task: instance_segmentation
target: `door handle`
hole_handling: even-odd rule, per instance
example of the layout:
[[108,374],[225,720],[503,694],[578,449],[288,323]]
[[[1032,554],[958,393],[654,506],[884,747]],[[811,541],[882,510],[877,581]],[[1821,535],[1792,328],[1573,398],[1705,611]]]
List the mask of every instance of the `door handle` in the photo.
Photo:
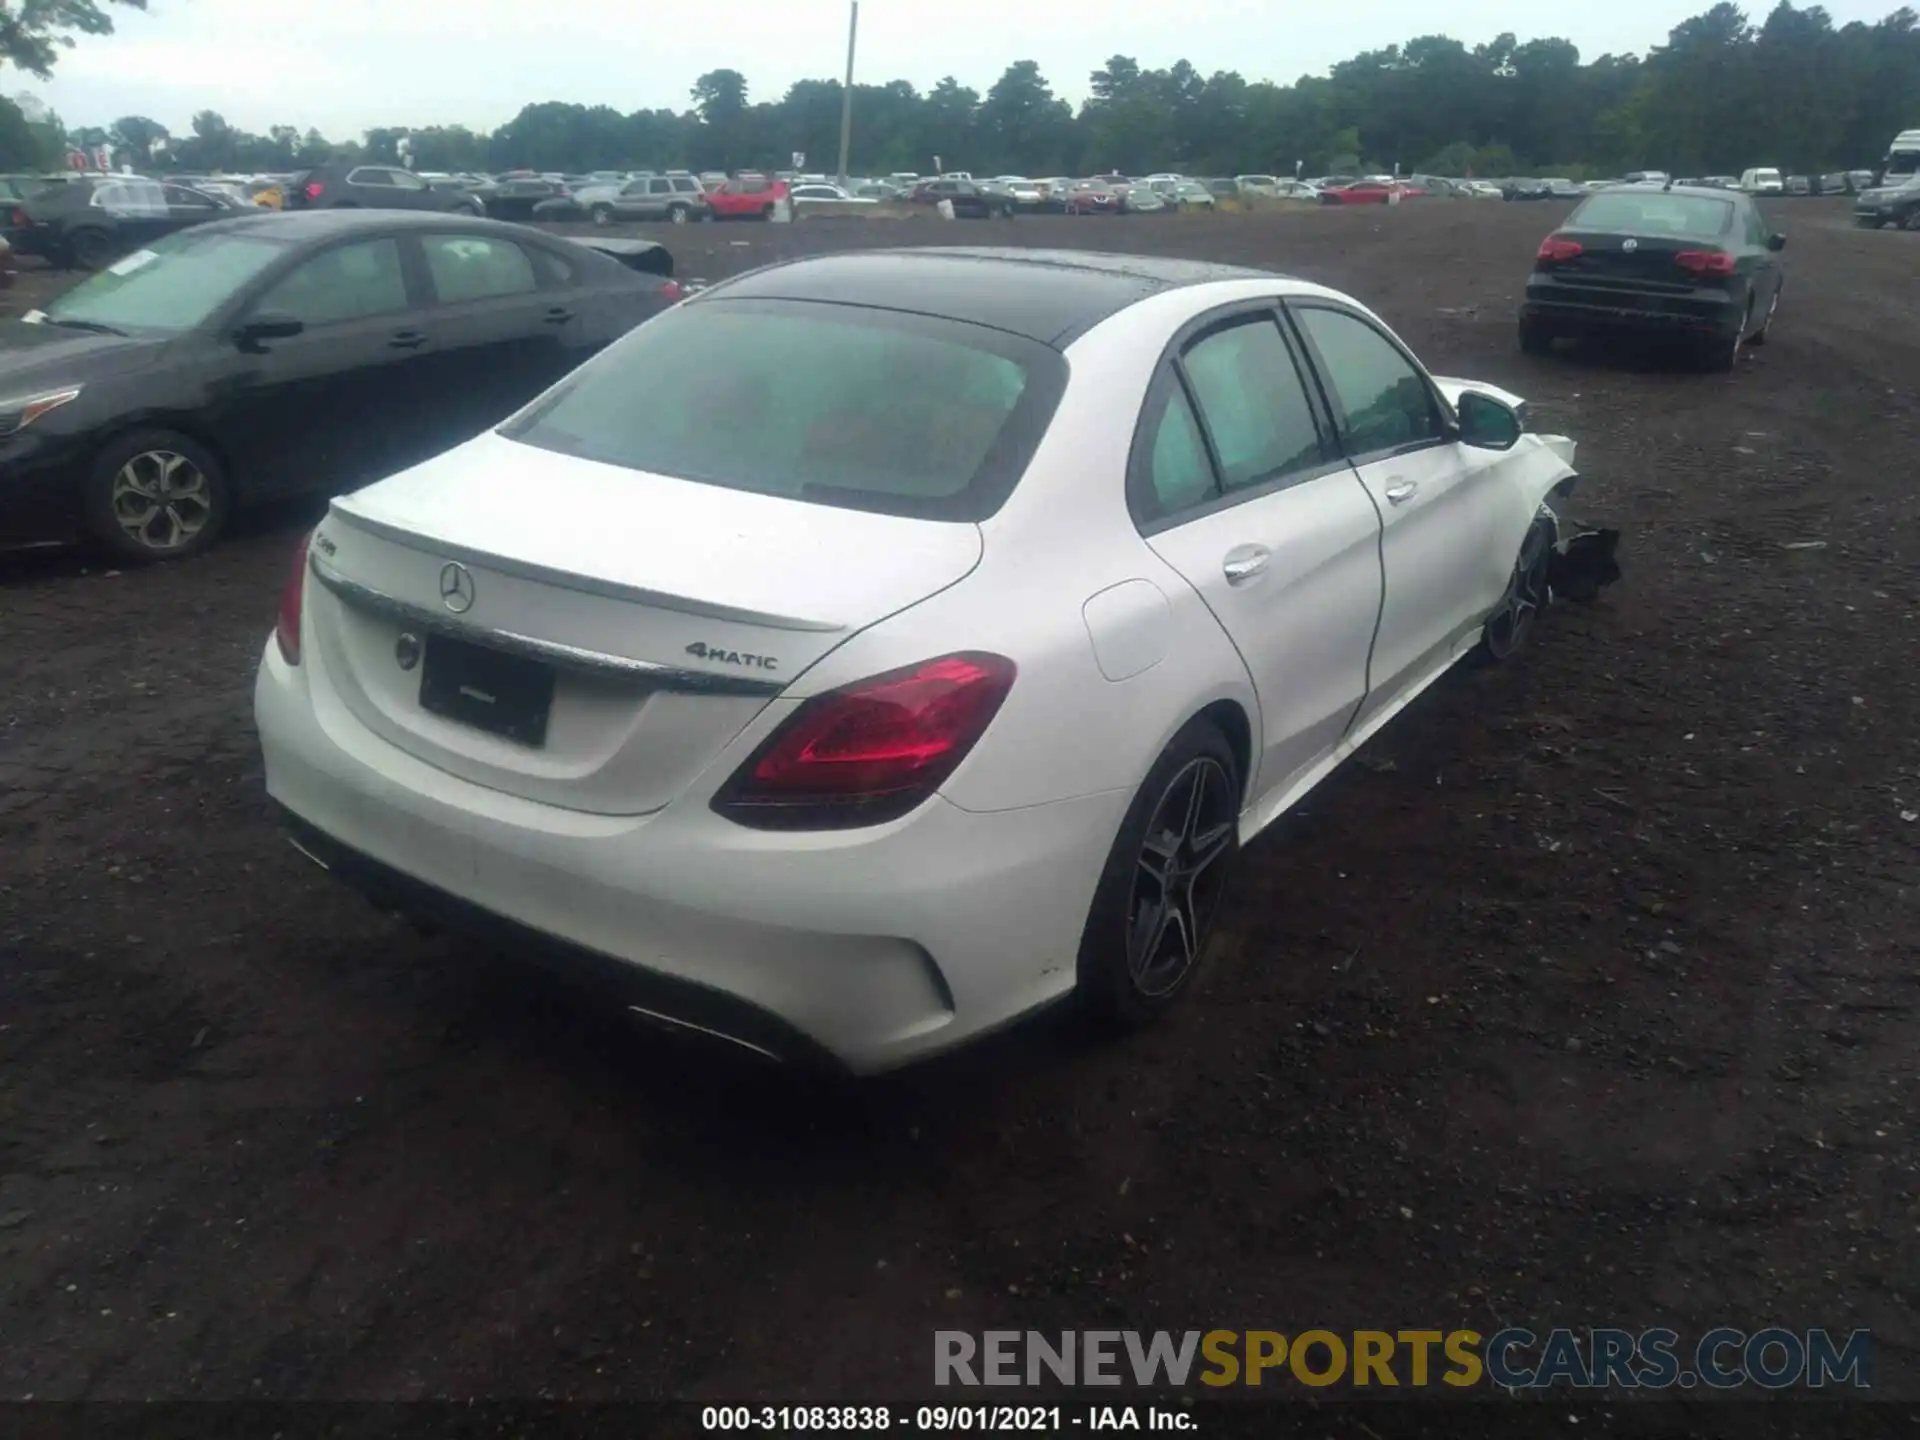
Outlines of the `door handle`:
[[393,333],[387,343],[390,348],[403,349],[415,349],[425,344],[428,337],[424,332],[413,330],[401,330]]
[[1242,546],[1230,551],[1223,561],[1223,574],[1229,585],[1239,585],[1249,582],[1263,573],[1270,559],[1270,550],[1260,546]]
[[573,312],[563,307],[554,307],[547,311],[544,318],[547,323],[554,324],[565,324],[573,318]]
[[1396,505],[1402,504],[1413,497],[1419,489],[1417,482],[1395,479],[1388,483],[1384,491],[1385,496],[1389,503]]

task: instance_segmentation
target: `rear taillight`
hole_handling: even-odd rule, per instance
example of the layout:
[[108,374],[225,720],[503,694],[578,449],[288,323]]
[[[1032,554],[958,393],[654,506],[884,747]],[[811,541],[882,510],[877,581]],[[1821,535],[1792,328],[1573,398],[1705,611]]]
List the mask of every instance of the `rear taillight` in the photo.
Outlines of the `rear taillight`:
[[750,757],[712,800],[716,812],[740,824],[761,829],[843,829],[897,819],[923,802],[950,776],[982,736],[1008,694],[1017,673],[1013,661],[997,655],[969,651],[886,673],[808,700]]
[[663,282],[660,287],[659,292],[662,298],[669,303],[678,303],[686,296],[683,287],[676,281],[670,279]]
[[310,202],[318,200],[324,192],[324,183],[316,181],[308,183],[303,189],[304,198]]
[[303,613],[303,600],[309,549],[312,537],[310,532],[299,543],[280,598],[275,634],[280,652],[287,665],[298,665],[301,660],[301,633]]
[[1698,274],[1712,276],[1731,276],[1735,270],[1734,256],[1727,252],[1714,250],[1710,251],[1680,251],[1674,257],[1674,262],[1682,268]]
[[9,224],[13,227],[19,229],[29,228],[31,224],[29,217],[23,209],[15,208],[11,213]]
[[1556,262],[1577,258],[1584,253],[1583,246],[1577,241],[1549,235],[1541,244],[1537,253],[1537,261]]

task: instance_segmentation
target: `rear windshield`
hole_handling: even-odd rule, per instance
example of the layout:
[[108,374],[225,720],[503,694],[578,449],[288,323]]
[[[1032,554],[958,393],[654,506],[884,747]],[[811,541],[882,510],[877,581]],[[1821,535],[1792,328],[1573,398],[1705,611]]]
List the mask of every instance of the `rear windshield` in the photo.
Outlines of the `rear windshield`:
[[839,304],[713,297],[675,307],[646,323],[501,428],[500,434],[522,443],[636,470],[828,505],[929,519],[976,521],[993,514],[1011,492],[1046,427],[1065,382],[1065,360],[1036,342],[965,322]]
[[1566,225],[1570,228],[1645,235],[1667,235],[1697,239],[1711,239],[1725,234],[1731,227],[1735,209],[1733,201],[1661,191],[1638,192],[1613,190],[1597,192],[1576,208]]

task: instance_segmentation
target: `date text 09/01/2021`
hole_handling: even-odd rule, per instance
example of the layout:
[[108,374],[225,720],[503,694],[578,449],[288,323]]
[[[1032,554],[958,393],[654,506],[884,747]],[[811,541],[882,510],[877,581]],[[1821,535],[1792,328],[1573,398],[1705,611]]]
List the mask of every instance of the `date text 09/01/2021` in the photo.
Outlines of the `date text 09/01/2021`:
[[1191,1431],[1196,1425],[1189,1410],[1127,1405],[1034,1406],[1030,1405],[932,1405],[909,1409],[877,1405],[786,1405],[778,1406],[705,1406],[701,1416],[703,1430],[747,1432],[772,1431],[898,1431],[929,1434],[1030,1432],[1055,1435],[1066,1429],[1105,1430]]

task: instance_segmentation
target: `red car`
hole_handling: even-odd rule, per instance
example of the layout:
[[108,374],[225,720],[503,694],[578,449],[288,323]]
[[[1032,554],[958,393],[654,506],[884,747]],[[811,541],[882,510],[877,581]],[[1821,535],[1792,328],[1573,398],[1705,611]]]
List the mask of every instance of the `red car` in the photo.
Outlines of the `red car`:
[[1360,181],[1349,185],[1327,189],[1322,192],[1321,203],[1340,205],[1369,204],[1387,204],[1394,195],[1406,196],[1410,187],[1374,181]]
[[743,175],[730,180],[706,193],[713,219],[771,219],[776,202],[788,198],[789,192],[787,182],[758,175]]
[[1124,210],[1124,193],[1102,183],[1088,182],[1074,187],[1064,199],[1063,208],[1068,215],[1118,215]]

